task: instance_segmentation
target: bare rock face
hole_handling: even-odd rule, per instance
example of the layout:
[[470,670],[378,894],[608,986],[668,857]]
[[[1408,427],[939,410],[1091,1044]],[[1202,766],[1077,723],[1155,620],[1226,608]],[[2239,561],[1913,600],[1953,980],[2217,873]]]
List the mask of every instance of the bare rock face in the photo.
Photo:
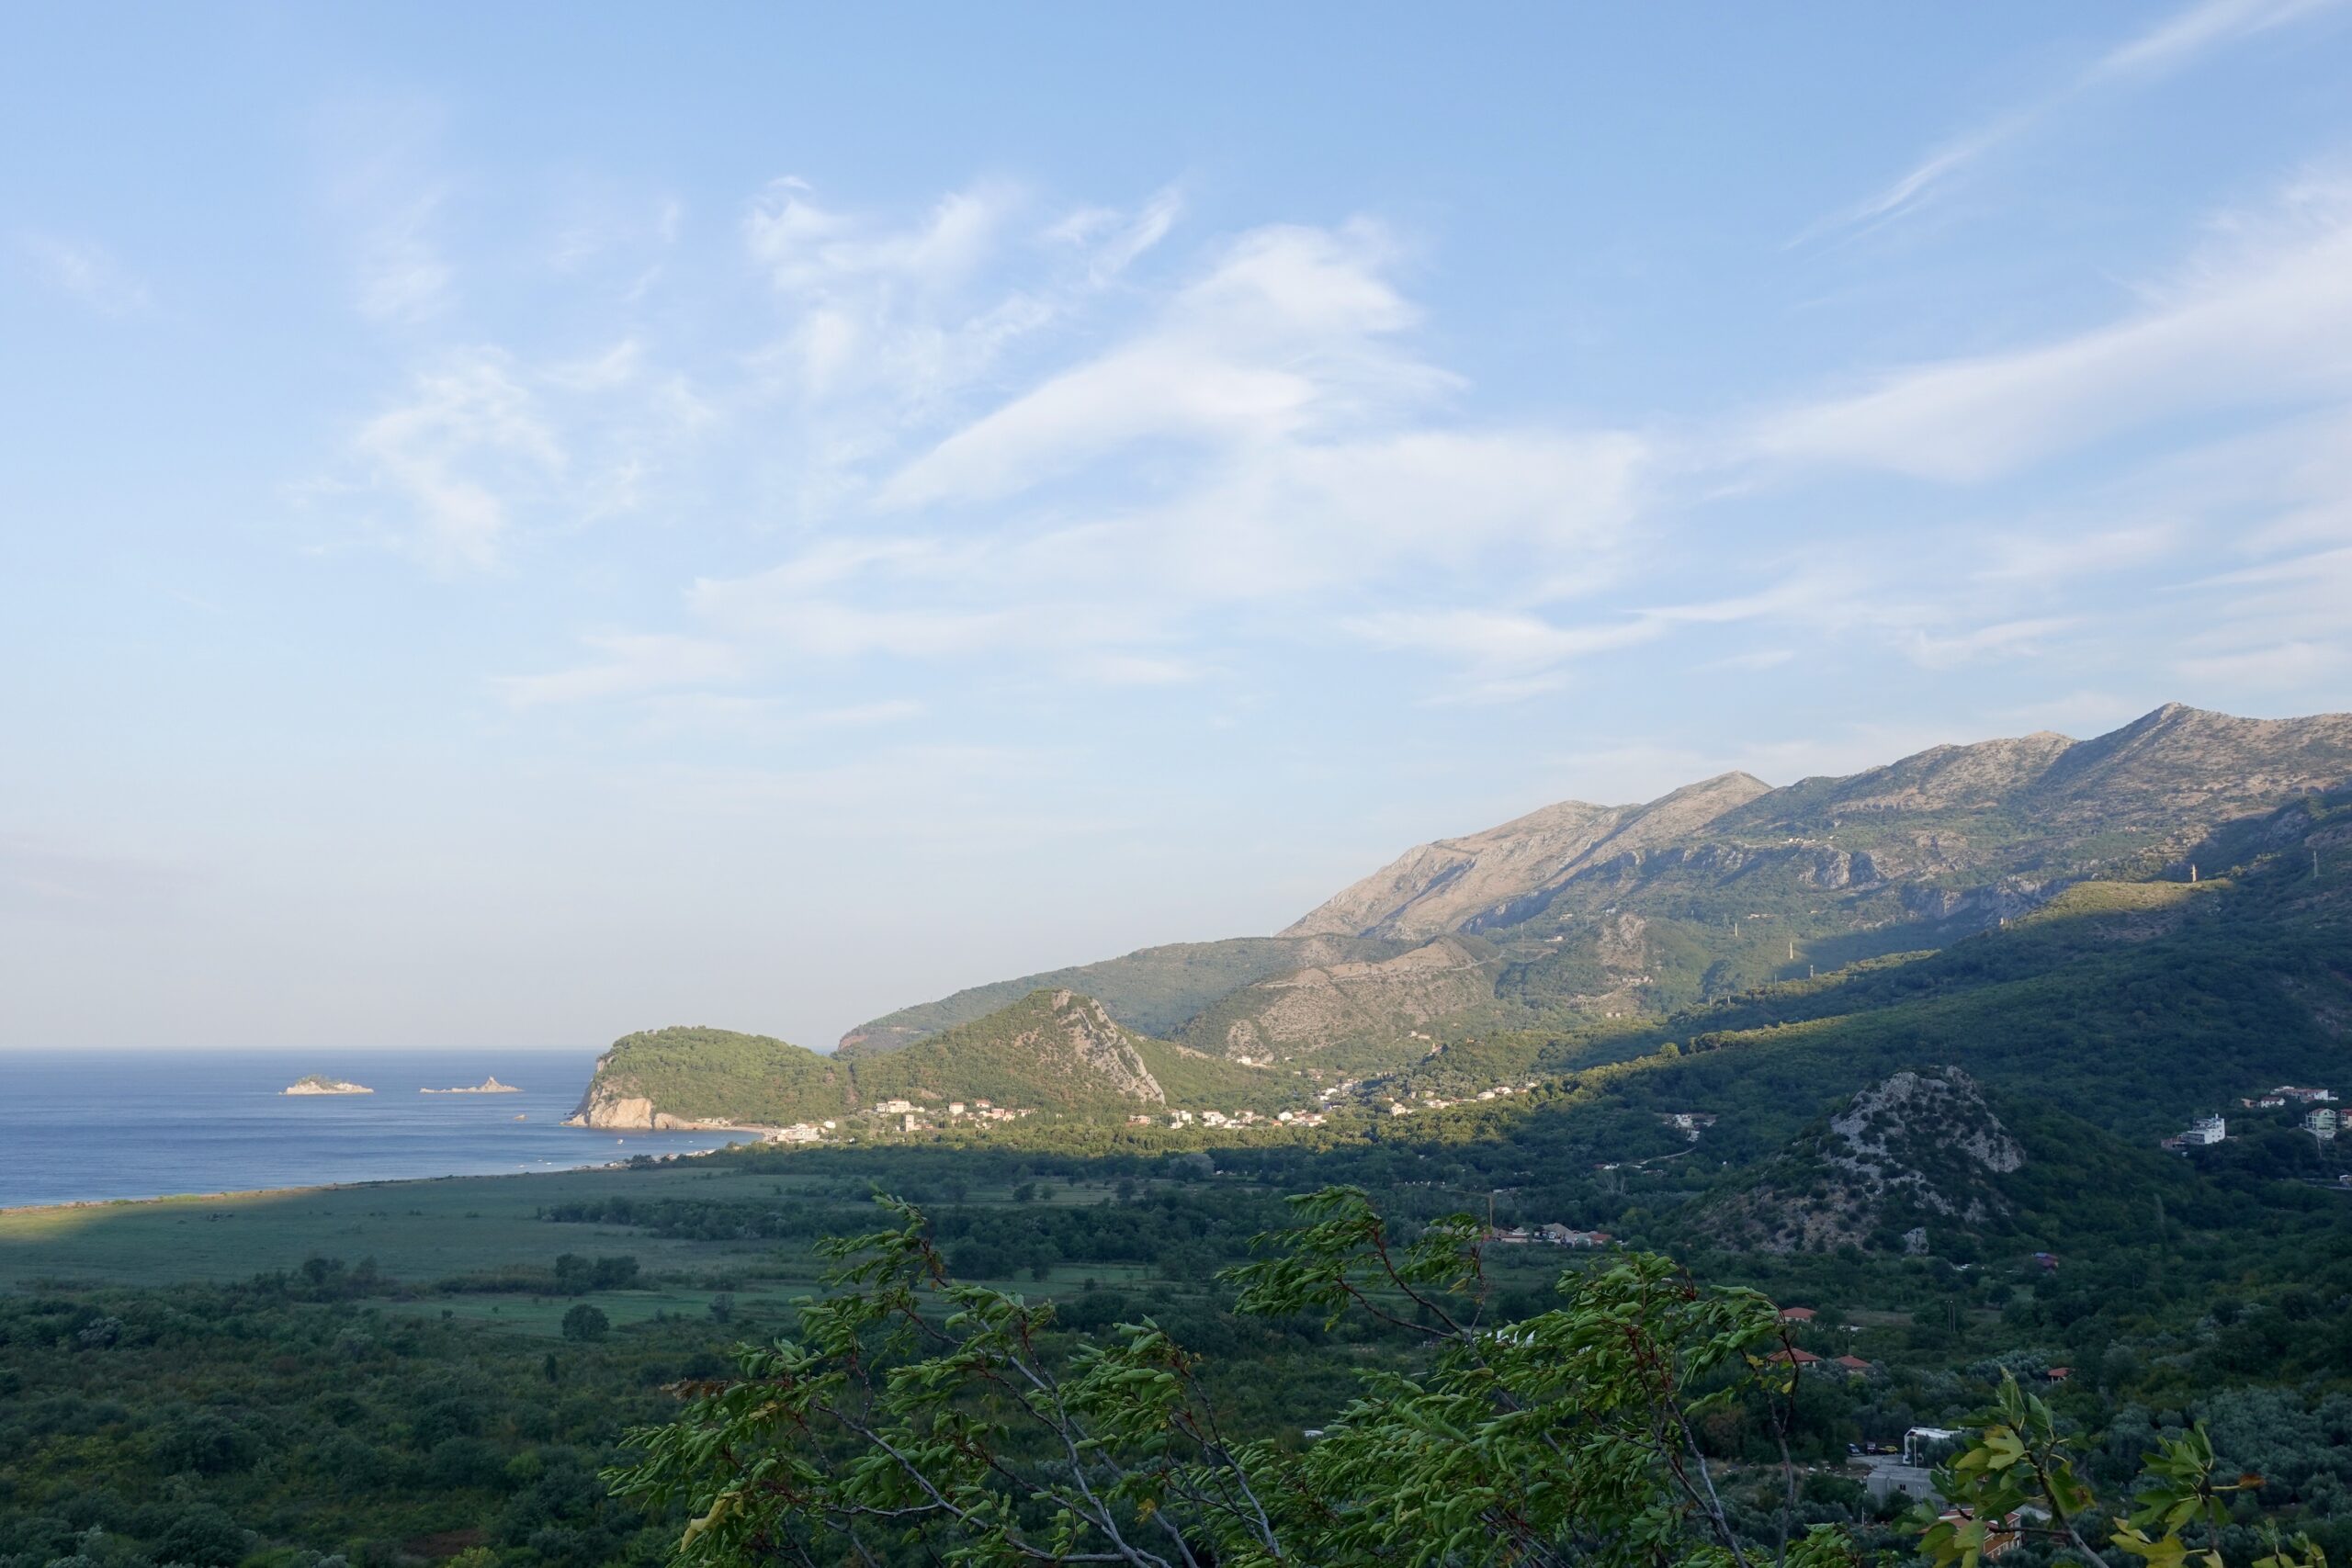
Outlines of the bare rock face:
[[2022,1168],[2027,1152],[2000,1122],[1973,1080],[1955,1066],[1900,1072],[1857,1093],[1819,1129],[1800,1138],[1757,1184],[1711,1217],[1710,1229],[1735,1243],[1769,1251],[1821,1251],[1849,1244],[1905,1248],[1916,1246],[1901,1237],[1933,1222],[1963,1227],[1981,1225],[2010,1211],[1996,1179]]
[[1085,1070],[1098,1076],[1119,1093],[1139,1100],[1166,1103],[1166,1093],[1137,1053],[1127,1032],[1116,1022],[1100,1002],[1066,989],[1056,992],[1052,999],[1052,1019],[1060,1032],[1059,1045]]
[[1421,845],[1336,896],[1283,931],[1283,936],[1353,935],[1422,939],[1515,917],[1526,901],[1585,865],[1647,850],[1690,834],[1724,812],[1767,793],[1769,785],[1736,772],[1693,784],[1641,807],[1602,807],[1574,801],[1559,803],[1477,834]]
[[1920,1189],[1924,1202],[1942,1213],[1956,1213],[1951,1201],[1935,1190],[1925,1174],[1905,1163],[1924,1139],[1952,1153],[1965,1165],[2005,1175],[2023,1166],[2025,1153],[1989,1109],[1973,1079],[1955,1066],[1924,1072],[1904,1071],[1855,1096],[1844,1111],[1830,1119],[1829,1128],[1838,1145],[1826,1156],[1831,1166],[1867,1184],[1912,1183]]
[[[616,1094],[601,1081],[593,1083],[578,1107],[562,1124],[605,1130],[654,1131],[658,1115],[650,1098]],[[675,1120],[662,1114],[662,1121]]]

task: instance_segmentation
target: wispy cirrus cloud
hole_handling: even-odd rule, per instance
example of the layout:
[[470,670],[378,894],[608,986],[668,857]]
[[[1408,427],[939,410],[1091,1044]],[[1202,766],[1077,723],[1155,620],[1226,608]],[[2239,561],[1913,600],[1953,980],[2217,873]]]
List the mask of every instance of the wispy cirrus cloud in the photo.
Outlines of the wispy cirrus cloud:
[[438,105],[420,100],[379,97],[339,102],[320,115],[315,129],[320,158],[319,176],[326,214],[341,233],[349,266],[352,308],[382,326],[414,329],[445,315],[455,300],[458,275],[445,231],[447,211],[455,186],[440,154],[447,117]]
[[[1527,570],[1537,597],[1589,593],[1604,580],[1636,506],[1651,446],[1635,432],[1539,424],[1481,427],[1448,416],[1460,380],[1411,348],[1419,314],[1391,276],[1398,248],[1376,225],[1277,226],[1237,236],[1158,295],[1136,289],[1138,321],[966,418],[941,408],[936,433],[901,459],[878,450],[852,468],[875,479],[843,487],[829,527],[767,570],[697,581],[683,598],[692,635],[724,639],[760,670],[878,660],[939,662],[989,656],[1035,659],[1066,677],[1096,684],[1175,686],[1199,681],[1208,665],[1185,650],[1211,618],[1238,615],[1279,616],[1306,635],[1345,615],[1351,597],[1392,592],[1398,582],[1474,584],[1504,562]],[[952,291],[971,284],[971,249],[1007,227],[948,203],[915,228],[897,231],[808,210],[797,186],[765,211],[788,293],[825,296],[879,271]],[[1091,245],[1119,265],[1164,238],[1177,209],[1166,197],[1128,216],[1089,211],[1047,231],[1055,243]],[[569,690],[591,693],[611,678],[600,659]]]
[[1807,229],[1790,243],[1798,245],[1829,233],[1883,222],[1913,209],[1992,152],[2025,136],[2063,106],[2095,91],[2151,83],[2187,68],[2201,55],[2245,38],[2267,32],[2337,5],[2343,0],[2198,0],[2106,51],[2043,98],[2003,111],[1947,139],[1876,192]]
[[1984,481],[2110,435],[2189,413],[2284,407],[2352,392],[2352,183],[2334,176],[2297,182],[2275,205],[2220,224],[2221,241],[2173,279],[2154,287],[2145,306],[2108,324],[2017,350],[1900,368],[1861,391],[1789,408],[1761,419],[1751,436],[1755,454],[1776,461],[1876,468],[1954,484]]
[[352,457],[361,481],[393,504],[379,523],[380,536],[438,570],[479,570],[496,563],[518,502],[542,494],[568,468],[569,454],[533,389],[506,355],[481,351],[461,355],[414,378],[406,399],[367,420],[352,437]]
[[132,315],[149,310],[153,302],[148,285],[102,244],[94,240],[43,232],[29,232],[19,236],[18,250],[36,276],[48,286],[97,314],[113,317]]

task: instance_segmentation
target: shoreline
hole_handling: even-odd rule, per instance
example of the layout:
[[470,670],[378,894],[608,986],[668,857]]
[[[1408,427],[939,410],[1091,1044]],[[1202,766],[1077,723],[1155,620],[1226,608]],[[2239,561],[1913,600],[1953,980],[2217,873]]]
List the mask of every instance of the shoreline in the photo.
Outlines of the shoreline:
[[[462,1180],[504,1180],[628,1168],[631,1156],[543,1168],[401,1176],[296,1183],[288,1185],[193,1192],[170,1192],[108,1198],[60,1199],[54,1201],[0,1205],[0,1218],[48,1213],[182,1203],[223,1202],[288,1197],[325,1192]],[[663,1157],[678,1159],[701,1158],[736,1145],[730,1144],[713,1148],[667,1151]]]

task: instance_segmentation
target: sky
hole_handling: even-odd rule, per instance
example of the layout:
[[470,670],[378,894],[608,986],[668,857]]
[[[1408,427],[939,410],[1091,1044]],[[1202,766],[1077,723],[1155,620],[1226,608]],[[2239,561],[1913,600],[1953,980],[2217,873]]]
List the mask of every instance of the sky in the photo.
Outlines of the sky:
[[1271,931],[1408,846],[1571,797],[1629,802],[1735,767],[1779,784],[2000,734],[2101,732],[2167,700],[2265,716],[2352,707],[2352,4],[2337,0],[2068,5],[888,6],[16,6],[0,29],[0,1048],[576,1045],[672,1022],[750,1029],[822,1047],[863,1019],[961,987],[1161,942]]

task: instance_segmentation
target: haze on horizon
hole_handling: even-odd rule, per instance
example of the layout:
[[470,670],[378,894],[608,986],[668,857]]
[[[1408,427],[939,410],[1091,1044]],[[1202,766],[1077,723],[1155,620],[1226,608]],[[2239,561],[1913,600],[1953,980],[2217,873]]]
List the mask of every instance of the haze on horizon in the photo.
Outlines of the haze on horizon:
[[2255,716],[2352,708],[2352,3],[2196,0],[2176,6],[1494,11],[1468,18],[1407,7],[831,14],[599,8],[18,7],[0,69],[0,1047],[594,1045],[633,1028],[704,1021],[825,1045],[861,1019],[967,985],[1164,942],[1273,931],[1407,846],[1568,797],[1629,801],[1735,767],[1778,784],[1995,734],[2099,732],[2170,699]]

